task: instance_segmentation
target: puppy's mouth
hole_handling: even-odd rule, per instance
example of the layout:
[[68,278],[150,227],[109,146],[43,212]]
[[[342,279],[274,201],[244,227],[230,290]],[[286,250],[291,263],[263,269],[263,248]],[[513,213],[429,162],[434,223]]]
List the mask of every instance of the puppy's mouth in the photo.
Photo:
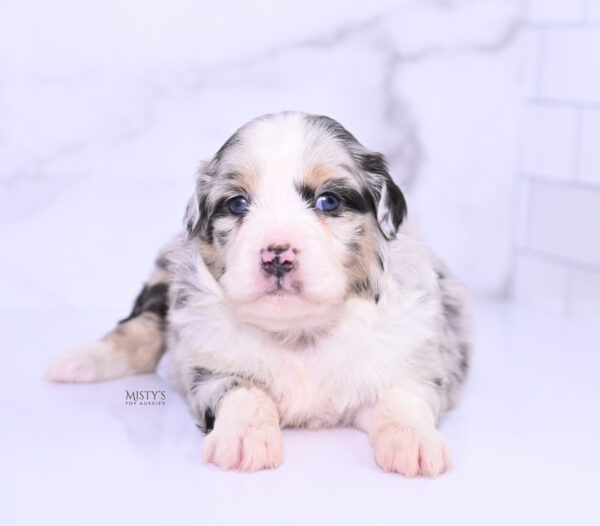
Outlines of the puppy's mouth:
[[284,275],[275,279],[274,279],[272,284],[266,291],[266,295],[274,297],[281,297],[298,296],[302,294],[303,290],[303,286],[301,282],[296,280],[286,280]]

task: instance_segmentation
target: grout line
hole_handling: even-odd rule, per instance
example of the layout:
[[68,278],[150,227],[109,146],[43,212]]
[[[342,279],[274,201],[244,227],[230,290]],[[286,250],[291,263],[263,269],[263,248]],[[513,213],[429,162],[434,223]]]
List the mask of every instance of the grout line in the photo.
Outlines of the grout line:
[[527,208],[525,216],[525,222],[526,220],[525,229],[525,240],[528,247],[531,243],[531,221],[533,205],[533,190],[532,186],[531,181],[525,179],[526,189],[527,194],[526,196],[527,204]]
[[596,192],[600,192],[600,184],[592,183],[584,181],[567,179],[569,180],[553,178],[545,175],[522,172],[518,175],[522,179],[527,180],[534,184],[544,185],[580,190],[586,190]]
[[[511,230],[512,237],[510,245],[510,267],[508,275],[508,288],[507,292],[509,297],[513,297],[517,281],[516,275],[517,273],[517,247],[522,236],[524,244],[529,245],[529,217],[531,213],[531,198],[530,185],[529,181],[516,179],[515,188],[515,201],[516,205],[513,215],[513,227]],[[523,190],[524,196],[520,195]]]
[[[512,214],[516,218],[511,246],[510,268],[508,278],[510,282],[509,299],[516,301],[518,281],[518,249],[522,231],[523,241],[528,246],[530,241],[530,219],[532,206],[531,183],[527,180],[521,180],[518,167],[522,165],[522,150],[518,147],[517,156],[517,164],[515,172],[516,202],[518,209]],[[520,110],[521,120],[519,127],[522,134],[524,128],[523,117],[524,102],[530,97],[539,97],[541,92],[541,65],[543,61],[543,31],[532,28],[530,44],[531,48],[526,51],[532,55],[526,57],[525,67],[531,66],[531,78],[526,90],[527,96],[521,98]],[[525,0],[524,9],[524,28],[530,29],[531,0]],[[521,191],[526,193],[522,196],[518,195]]]
[[562,312],[563,316],[569,316],[571,309],[571,300],[572,278],[572,266],[567,264],[566,269],[566,286],[564,291],[565,297],[563,299],[563,307]]
[[553,107],[557,107],[573,109],[577,109],[600,110],[600,102],[588,101],[583,102],[572,100],[539,96],[537,97],[525,97],[525,103],[527,104]]
[[541,22],[529,21],[528,26],[535,29],[551,29],[555,30],[568,29],[600,29],[600,22],[584,20],[564,21],[553,21]]
[[576,184],[581,184],[581,176],[580,172],[581,168],[582,135],[583,121],[583,109],[577,107],[575,119],[575,127],[574,140],[575,142],[573,152],[573,163],[571,176],[571,180]]
[[589,16],[589,0],[581,0],[581,13],[582,19],[587,21]]
[[544,35],[544,30],[536,30],[535,55],[535,70],[534,74],[535,76],[533,84],[533,91],[537,97],[541,97],[542,89],[542,68],[544,61],[545,56]]
[[561,265],[568,266],[574,269],[600,274],[600,264],[588,263],[575,260],[562,256],[554,254],[541,250],[528,247],[517,247],[517,255],[522,255],[532,257]]
[[532,0],[524,0],[524,4],[522,8],[523,9],[522,14],[523,12],[523,23],[527,25],[528,25],[532,22],[530,19],[530,15],[532,11],[531,6],[531,4]]

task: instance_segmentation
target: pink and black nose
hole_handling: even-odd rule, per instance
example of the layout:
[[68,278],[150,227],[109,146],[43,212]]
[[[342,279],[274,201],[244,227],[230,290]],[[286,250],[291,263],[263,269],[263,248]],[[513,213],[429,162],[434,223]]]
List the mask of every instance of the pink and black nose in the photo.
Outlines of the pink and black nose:
[[279,278],[294,268],[296,260],[296,250],[291,248],[289,244],[283,245],[270,245],[265,249],[261,249],[261,261],[262,267],[266,272]]

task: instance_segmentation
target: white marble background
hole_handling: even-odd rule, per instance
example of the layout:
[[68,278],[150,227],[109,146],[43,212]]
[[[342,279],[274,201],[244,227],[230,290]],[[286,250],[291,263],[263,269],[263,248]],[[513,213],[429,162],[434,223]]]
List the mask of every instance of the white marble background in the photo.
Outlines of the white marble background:
[[0,290],[0,309],[94,309],[126,312],[158,249],[178,229],[199,159],[209,157],[239,125],[258,114],[289,109],[328,114],[346,125],[364,144],[388,155],[395,177],[408,194],[410,211],[417,218],[424,236],[479,296],[505,297],[509,288],[514,230],[514,178],[522,67],[520,48],[521,3],[516,0],[377,1],[361,2],[308,0],[294,5],[266,0],[203,3],[189,0],[108,2],[0,1]]

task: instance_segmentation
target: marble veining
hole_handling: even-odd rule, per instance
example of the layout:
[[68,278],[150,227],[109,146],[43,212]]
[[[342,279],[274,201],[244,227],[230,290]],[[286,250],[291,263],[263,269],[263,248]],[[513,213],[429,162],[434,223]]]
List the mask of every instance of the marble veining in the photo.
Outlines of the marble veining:
[[[64,18],[46,26],[23,7],[12,6],[0,24],[0,99],[0,239],[5,248],[0,255],[0,284],[15,293],[0,302],[0,308],[42,307],[46,304],[121,308],[144,275],[155,250],[178,226],[198,161],[211,155],[235,128],[257,114],[289,108],[331,115],[345,124],[363,143],[388,155],[394,176],[408,193],[410,209],[422,226],[423,234],[480,295],[500,295],[509,272],[510,214],[485,188],[496,186],[498,195],[509,194],[511,181],[503,167],[512,162],[512,141],[508,132],[517,120],[511,105],[518,91],[516,50],[520,16],[519,1],[469,2],[377,2],[356,8],[335,1],[317,22],[307,13],[296,13],[297,23],[283,10],[275,10],[270,24],[249,15],[254,23],[270,29],[255,34],[244,23],[244,18],[230,13],[225,34],[222,25],[205,23],[196,35],[185,18],[216,16],[216,11],[184,2],[167,16],[172,24],[161,26],[153,19],[161,15],[159,7],[144,4],[138,34],[125,31],[128,14],[106,6],[107,13],[87,13],[67,0],[46,16]],[[492,213],[481,221],[497,232],[495,245],[479,255],[464,247],[478,242],[468,228],[474,214],[492,208]],[[482,153],[492,155],[484,189],[471,182],[480,176],[480,160],[473,159],[470,145],[475,136]],[[477,127],[486,118],[505,131],[486,138]],[[46,9],[40,2],[33,5],[44,15]],[[498,107],[507,110],[499,118]]]

